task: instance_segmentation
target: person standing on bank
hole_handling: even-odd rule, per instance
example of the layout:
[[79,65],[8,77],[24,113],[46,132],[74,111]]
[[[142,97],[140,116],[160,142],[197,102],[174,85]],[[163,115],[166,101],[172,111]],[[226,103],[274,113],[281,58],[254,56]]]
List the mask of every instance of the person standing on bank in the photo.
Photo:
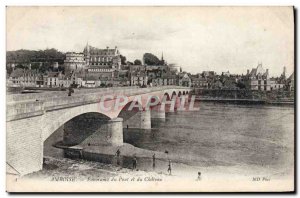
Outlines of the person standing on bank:
[[120,165],[120,153],[121,153],[119,149],[117,150],[115,155],[117,156],[117,165]]
[[171,163],[171,159],[170,161],[169,159],[168,170],[169,175],[171,175],[172,171]]
[[156,158],[155,157],[155,152],[152,157],[153,159],[153,171],[155,168],[155,162]]
[[135,155],[132,162],[133,164],[133,169],[134,171],[137,167],[137,159]]
[[201,172],[198,172],[198,176],[197,180],[200,181],[201,179]]

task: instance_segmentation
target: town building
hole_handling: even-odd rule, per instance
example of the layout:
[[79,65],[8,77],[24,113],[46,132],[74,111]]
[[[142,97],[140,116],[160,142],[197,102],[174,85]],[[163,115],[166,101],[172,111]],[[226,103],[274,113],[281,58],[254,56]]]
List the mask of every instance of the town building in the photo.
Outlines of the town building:
[[159,86],[176,85],[177,83],[177,76],[175,74],[169,73],[165,73],[160,76],[161,77],[152,78],[151,83],[152,86]]
[[270,90],[275,90],[284,89],[286,85],[285,86],[285,81],[282,81],[284,80],[280,78],[276,78],[272,77],[271,79],[270,77]]
[[271,90],[271,81],[269,77],[269,73],[268,69],[263,69],[261,62],[257,67],[252,69],[250,73],[248,69],[247,71],[247,75],[245,77],[245,85],[246,89],[253,90],[258,90],[267,91]]
[[130,86],[147,86],[148,82],[148,77],[146,71],[142,71],[144,70],[140,71],[134,71],[130,72]]
[[117,47],[113,48],[115,49],[111,49],[108,47],[105,49],[99,49],[91,46],[87,44],[83,51],[85,63],[89,66],[97,66],[100,68],[103,66],[109,66],[114,69],[120,69],[121,64],[121,60],[120,53]]
[[81,70],[85,69],[86,66],[84,58],[84,54],[82,53],[71,52],[67,52],[66,55],[66,60],[65,58],[64,63],[65,71],[70,72],[68,71]]
[[178,85],[181,86],[187,87],[191,87],[192,84],[191,79],[188,74],[184,72],[185,73],[179,73],[178,76]]
[[201,88],[205,89],[208,88],[208,83],[207,79],[203,77],[200,75],[194,75],[192,76],[191,77],[191,86],[195,88]]
[[222,76],[226,76],[229,77],[230,76],[230,72],[228,71],[226,72],[222,72]]
[[168,68],[169,67],[171,71],[175,72],[177,74],[179,72],[180,68],[180,66],[178,66],[175,64],[168,64]]
[[203,77],[208,78],[214,78],[216,76],[216,72],[214,71],[203,71],[202,74]]
[[290,91],[294,91],[294,71],[287,80],[287,89]]
[[[64,76],[61,72],[48,72],[47,74],[43,76],[43,81],[44,81],[43,85],[46,87],[61,87],[62,82],[61,81],[63,80]],[[63,86],[66,87],[68,86]]]
[[13,70],[11,74],[7,80],[7,86],[10,87],[39,87],[43,85],[43,80],[41,75],[35,70],[25,69],[17,68]]
[[117,70],[113,69],[109,66],[103,66],[100,68],[97,66],[91,66],[87,69],[87,73],[86,76],[93,76],[94,78],[98,78],[98,79],[102,78],[106,78],[111,79],[109,78],[114,78],[117,74],[118,73]]

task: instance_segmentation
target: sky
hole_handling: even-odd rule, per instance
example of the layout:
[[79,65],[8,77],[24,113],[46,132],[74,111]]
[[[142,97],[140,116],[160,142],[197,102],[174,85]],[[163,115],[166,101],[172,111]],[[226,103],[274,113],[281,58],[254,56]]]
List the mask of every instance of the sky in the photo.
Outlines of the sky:
[[164,59],[169,63],[174,63],[185,71],[193,73],[199,73],[203,71],[212,70],[218,73],[229,71],[234,74],[244,74],[250,69],[255,68],[258,63],[262,63],[264,68],[268,68],[271,76],[277,76],[281,74],[285,65],[289,75],[294,71],[294,24],[292,7],[7,7],[6,18],[6,47],[8,51],[22,49],[38,50],[52,47],[64,52],[71,51],[82,52],[87,42],[93,47],[102,48],[117,46],[122,55],[126,56],[128,60],[142,59],[143,54],[147,52],[152,53],[160,58],[163,51]]

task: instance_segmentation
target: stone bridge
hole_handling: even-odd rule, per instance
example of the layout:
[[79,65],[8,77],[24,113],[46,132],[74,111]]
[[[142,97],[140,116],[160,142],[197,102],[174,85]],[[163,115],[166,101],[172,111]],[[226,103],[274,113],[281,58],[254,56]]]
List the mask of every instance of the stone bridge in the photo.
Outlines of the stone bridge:
[[[159,108],[165,96],[169,100],[176,98],[175,101],[178,102],[178,96],[189,95],[190,88],[174,86],[166,86],[164,87],[141,88],[133,87],[105,88],[76,90],[72,96],[68,96],[66,92],[50,92],[27,94],[17,94],[7,95],[6,141],[7,155],[6,159],[8,172],[13,172],[22,175],[37,171],[42,169],[43,161],[43,145],[45,140],[58,129],[63,128],[64,132],[64,142],[68,145],[74,145],[84,142],[89,144],[94,142],[118,146],[123,144],[123,127],[132,128],[151,129],[151,118],[165,119],[165,113],[164,109],[158,108],[156,110],[147,108],[145,101],[151,96],[155,96],[159,99],[159,103],[155,106]],[[135,107],[132,111],[128,111],[128,107],[134,102],[142,106],[142,109]],[[118,99],[118,96],[126,96],[128,101]],[[115,106],[117,102],[123,102],[123,105]],[[100,98],[106,98],[102,104]],[[106,108],[100,108],[101,105]],[[139,98],[142,100],[135,100]],[[110,109],[108,107],[115,107]]]

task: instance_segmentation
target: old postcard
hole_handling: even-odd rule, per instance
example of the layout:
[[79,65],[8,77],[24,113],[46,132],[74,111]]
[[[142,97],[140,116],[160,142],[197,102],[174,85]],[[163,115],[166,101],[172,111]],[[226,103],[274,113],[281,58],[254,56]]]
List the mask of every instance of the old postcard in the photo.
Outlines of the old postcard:
[[7,6],[6,11],[6,186],[7,192],[291,192],[295,190],[295,143],[294,102],[295,95],[294,38],[294,7],[115,7],[88,6],[75,7]]

